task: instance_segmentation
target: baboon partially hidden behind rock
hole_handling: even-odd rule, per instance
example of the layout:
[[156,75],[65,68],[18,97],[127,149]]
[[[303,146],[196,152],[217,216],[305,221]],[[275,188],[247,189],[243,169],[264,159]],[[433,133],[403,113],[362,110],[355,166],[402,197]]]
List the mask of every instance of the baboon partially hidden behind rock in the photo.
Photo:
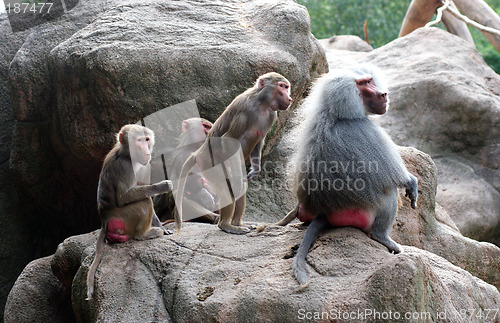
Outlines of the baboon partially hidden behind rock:
[[[217,208],[217,198],[216,193],[211,184],[202,175],[199,166],[195,166],[188,175],[186,186],[184,191],[183,208],[185,214],[184,221],[191,220],[198,222],[217,223],[219,216],[214,212]],[[204,118],[193,117],[182,121],[182,132],[179,137],[177,145],[167,163],[168,176],[171,179],[177,180],[183,165],[193,152],[200,148],[205,141],[208,133],[212,127],[212,123]],[[154,197],[155,208],[160,218],[165,218],[167,223],[173,222],[176,215],[174,214],[177,210],[172,192],[170,192]],[[174,191],[177,189],[174,184]],[[178,183],[174,180],[173,184]]]

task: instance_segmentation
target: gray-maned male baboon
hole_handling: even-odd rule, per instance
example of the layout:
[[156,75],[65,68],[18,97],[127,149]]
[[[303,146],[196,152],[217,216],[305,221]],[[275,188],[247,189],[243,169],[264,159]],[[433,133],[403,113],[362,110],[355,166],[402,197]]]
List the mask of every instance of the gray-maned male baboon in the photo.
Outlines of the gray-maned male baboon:
[[369,234],[371,238],[386,246],[390,252],[399,253],[401,248],[390,238],[388,234],[396,217],[398,204],[398,187],[406,187],[406,195],[411,199],[411,206],[415,208],[418,194],[417,187],[417,179],[407,171],[394,143],[384,131],[367,118],[368,114],[381,115],[386,113],[388,106],[388,95],[379,71],[376,67],[367,64],[348,70],[332,71],[316,81],[303,107],[303,117],[300,124],[294,132],[298,134],[294,143],[298,148],[292,160],[294,181],[299,205],[277,224],[285,225],[299,215],[304,218],[313,219],[304,236],[293,262],[293,270],[296,278],[303,288],[308,282],[306,271],[306,256],[311,245],[320,230],[329,224],[333,226],[351,226],[359,228]]

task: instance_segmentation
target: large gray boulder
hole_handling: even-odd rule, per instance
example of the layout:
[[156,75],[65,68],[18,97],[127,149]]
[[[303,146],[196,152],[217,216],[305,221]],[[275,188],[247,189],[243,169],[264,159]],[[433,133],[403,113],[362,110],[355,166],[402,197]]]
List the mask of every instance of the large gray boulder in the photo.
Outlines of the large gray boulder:
[[[0,251],[0,321],[3,321],[3,309],[5,305],[8,294],[22,270],[30,261],[39,256],[35,252],[33,247],[33,227],[37,225],[31,220],[19,213],[19,206],[27,204],[19,193],[15,184],[15,178],[9,170],[7,165],[4,164],[0,166],[0,187],[4,188],[0,190],[0,244],[2,247]],[[37,209],[31,209],[31,212],[36,213]],[[38,242],[43,242],[43,239],[39,239]]]
[[37,259],[29,263],[18,278],[7,299],[5,310],[4,323],[11,323],[38,322],[65,323],[74,322],[75,318],[71,306],[71,289],[66,288],[53,274],[50,266],[53,256]]
[[229,1],[205,4],[195,1],[174,2],[154,1],[145,5],[143,1],[129,1],[109,10],[50,51],[49,65],[55,84],[56,111],[62,144],[75,156],[95,160],[103,155],[107,141],[100,138],[116,130],[116,124],[135,121],[172,105],[192,99],[196,100],[202,116],[214,121],[233,98],[252,85],[259,75],[274,69],[289,78],[292,84],[293,97],[300,98],[314,77],[327,70],[322,49],[310,33],[307,10],[291,1],[275,3],[262,3],[251,1]]
[[0,147],[0,164],[8,163],[12,142],[12,134],[14,129],[15,121],[14,114],[12,110],[10,90],[8,79],[10,63],[17,52],[24,42],[29,32],[21,32],[13,33],[6,13],[0,13],[0,84],[0,119],[1,123],[0,132],[0,141],[2,144]]
[[370,52],[354,52],[325,46],[330,69],[343,66],[348,63],[355,64],[361,61],[368,61],[380,67],[386,75],[389,86],[391,105],[388,114],[376,120],[391,136],[396,143],[406,146],[413,146],[430,154],[438,167],[438,178],[437,201],[450,215],[463,234],[480,241],[489,241],[500,245],[500,125],[500,76],[488,67],[473,45],[438,28],[421,28],[408,35]]
[[[18,214],[18,205],[20,198],[15,181],[15,177],[9,169],[9,158],[12,145],[12,139],[14,128],[16,123],[13,110],[9,82],[9,65],[18,50],[22,45],[28,35],[28,32],[21,32],[13,33],[6,13],[0,13],[0,144],[0,224],[0,243],[3,247],[0,253],[0,309],[4,309],[7,296],[22,268],[33,259],[34,255],[26,248],[32,242],[28,228],[30,223]],[[0,310],[0,322],[3,318],[3,311]]]
[[436,201],[437,182],[439,178],[437,168],[430,156],[413,148],[401,148],[400,153],[409,171],[417,177],[419,182],[419,193],[417,210],[411,209],[408,200],[404,195],[404,189],[400,193],[400,202],[397,219],[393,226],[393,230],[391,235],[396,242],[417,247],[429,251],[446,259],[455,265],[486,281],[500,289],[500,248],[492,243],[480,242],[463,236],[448,213]]
[[[301,225],[272,228],[261,234],[252,233],[244,236],[228,235],[213,225],[192,223],[186,223],[181,234],[141,242],[135,241],[114,245],[106,245],[104,255],[96,274],[96,291],[92,300],[86,301],[86,274],[93,257],[94,246],[87,244],[88,239],[82,236],[70,238],[64,243],[81,244],[82,254],[64,253],[67,249],[60,247],[53,261],[53,267],[57,267],[59,262],[70,257],[83,263],[73,280],[72,295],[75,314],[79,322],[105,321],[122,322],[156,321],[165,322],[235,321],[240,322],[296,322],[299,316],[309,317],[313,313],[330,312],[333,320],[339,313],[362,312],[368,321],[375,312],[391,312],[401,317],[426,313],[429,321],[458,322],[471,322],[459,315],[464,307],[473,311],[499,308],[500,294],[497,289],[436,255],[411,246],[404,246],[401,255],[390,254],[385,247],[372,240],[359,230],[348,228],[327,230],[314,244],[308,256],[310,285],[304,292],[299,292],[298,285],[291,272],[292,248],[300,243],[304,230]],[[489,322],[500,322],[491,312]]]

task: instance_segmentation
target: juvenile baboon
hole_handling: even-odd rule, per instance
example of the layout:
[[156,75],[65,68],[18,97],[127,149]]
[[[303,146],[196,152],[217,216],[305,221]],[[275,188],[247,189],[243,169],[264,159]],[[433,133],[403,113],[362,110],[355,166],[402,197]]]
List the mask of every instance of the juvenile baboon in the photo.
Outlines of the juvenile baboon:
[[[251,228],[242,224],[242,217],[245,210],[246,198],[246,193],[236,198],[235,190],[245,192],[246,181],[241,178],[243,188],[232,186],[229,179],[237,177],[236,171],[226,164],[226,158],[228,154],[229,139],[237,140],[242,152],[244,161],[250,163],[250,170],[247,176],[248,181],[260,173],[261,165],[261,152],[265,138],[277,116],[276,110],[286,110],[292,102],[290,95],[290,82],[280,74],[272,72],[263,75],[258,78],[255,85],[236,97],[216,121],[208,134],[207,139],[202,146],[187,159],[181,170],[177,202],[182,201],[184,188],[186,184],[186,177],[195,164],[200,165],[201,171],[215,190],[219,198],[225,194],[224,190],[229,187],[231,203],[219,209],[220,215],[218,225],[225,232],[236,234],[244,234],[250,232]],[[216,158],[224,167],[225,175],[228,180],[222,182],[220,178],[209,179],[212,175],[207,170],[214,166]],[[179,216],[175,219],[177,227],[180,231],[182,219],[182,203],[178,203]]]
[[[97,195],[97,207],[101,222],[101,229],[97,240],[95,257],[89,269],[87,277],[87,301],[91,298],[93,293],[95,272],[102,256],[105,239],[111,242],[124,242],[131,238],[138,240],[150,239],[162,236],[165,232],[159,220],[154,212],[153,203],[151,197],[166,192],[171,191],[172,187],[171,181],[165,180],[155,184],[149,185],[138,183],[136,174],[142,166],[147,165],[150,160],[154,142],[154,132],[148,128],[133,124],[129,124],[122,127],[117,137],[117,142],[104,160],[99,179]],[[153,218],[156,218],[156,227],[151,226]]]
[[397,215],[398,196],[397,187],[406,187],[406,196],[410,198],[412,208],[416,207],[417,193],[417,179],[408,172],[393,142],[386,133],[367,118],[369,114],[382,115],[386,113],[388,105],[388,96],[381,79],[381,73],[373,65],[363,65],[357,68],[330,72],[317,80],[303,106],[303,120],[296,130],[299,134],[295,143],[298,148],[292,160],[294,178],[298,204],[279,224],[283,225],[294,219],[299,213],[306,219],[314,219],[309,226],[293,261],[293,269],[295,276],[303,288],[308,284],[305,259],[308,251],[317,234],[328,224],[335,226],[353,226],[361,229],[372,238],[388,248],[390,252],[399,253],[401,248],[387,235]]
[[[218,215],[212,211],[216,209],[216,197],[214,189],[210,184],[202,175],[199,166],[195,165],[188,177],[184,193],[183,208],[185,214],[189,214],[191,219],[195,221],[213,223],[217,223],[218,219]],[[205,141],[208,133],[212,126],[211,122],[203,118],[190,118],[183,121],[182,128],[182,132],[179,137],[177,146],[174,151],[171,158],[168,162],[168,174],[169,178],[178,179],[183,164],[193,152],[200,148]],[[169,219],[175,218],[173,213],[177,212],[172,194],[172,191],[155,197],[154,200],[155,208],[159,217],[167,219],[166,223],[173,221]]]

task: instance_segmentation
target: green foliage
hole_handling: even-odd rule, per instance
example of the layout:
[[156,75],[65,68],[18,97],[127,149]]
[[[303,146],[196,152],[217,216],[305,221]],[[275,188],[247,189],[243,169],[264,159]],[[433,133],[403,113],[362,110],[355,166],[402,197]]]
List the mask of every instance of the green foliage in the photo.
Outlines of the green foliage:
[[[382,46],[398,37],[399,31],[410,1],[396,0],[366,0],[362,1],[342,0],[297,0],[298,3],[303,5],[308,9],[311,19],[311,29],[316,38],[328,38],[334,35],[356,35],[364,39],[363,23],[367,20],[368,36],[371,45],[375,48]],[[496,72],[500,74],[500,54],[487,40],[481,33],[473,28],[470,28],[478,51],[482,54],[485,60]],[[500,13],[500,0],[485,0],[497,13]]]
[[476,48],[481,54],[488,65],[498,74],[500,74],[500,54],[491,44],[484,36],[481,32],[476,29],[472,27],[469,27],[475,43]]
[[362,1],[342,0],[298,0],[297,2],[305,6],[308,10],[311,17],[311,23],[312,33],[318,38],[328,38],[334,35],[356,35],[364,39],[363,26],[366,19],[367,22],[368,34],[370,42],[373,47],[379,47],[398,37],[399,30],[408,6],[409,2],[404,1],[382,0],[366,0]]
[[[483,57],[488,65],[498,74],[500,74],[500,54],[491,44],[484,36],[481,32],[474,28],[469,26],[469,30],[470,30],[474,40],[476,47]],[[486,0],[486,2],[496,13],[500,15],[500,0]]]

